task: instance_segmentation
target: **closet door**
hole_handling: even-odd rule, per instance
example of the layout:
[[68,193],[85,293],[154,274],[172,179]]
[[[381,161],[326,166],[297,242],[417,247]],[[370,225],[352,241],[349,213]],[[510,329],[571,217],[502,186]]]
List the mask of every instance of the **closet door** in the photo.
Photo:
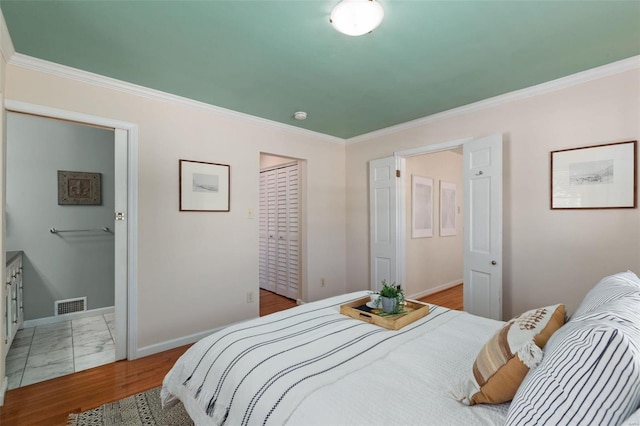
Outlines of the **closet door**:
[[288,241],[287,230],[288,226],[287,217],[287,197],[288,189],[287,174],[288,176],[287,168],[281,168],[276,170],[277,176],[276,180],[277,190],[277,254],[277,282],[276,293],[283,296],[288,297]]
[[298,164],[287,168],[287,209],[286,213],[287,217],[287,245],[288,253],[287,276],[287,297],[296,300],[299,296],[300,266],[300,243],[299,239],[300,215],[300,182],[299,169]]
[[266,174],[267,184],[266,182],[267,202],[267,250],[266,254],[267,258],[267,284],[266,289],[270,291],[276,292],[277,276],[277,261],[276,257],[277,249],[277,198],[276,175],[275,171],[268,171]]
[[296,300],[299,296],[300,266],[300,206],[300,180],[298,164],[261,172],[260,177],[260,264],[259,268],[260,280],[260,287],[278,294]]
[[267,177],[266,172],[261,172],[260,175],[259,198],[259,284],[260,288],[268,290],[268,240],[267,197]]

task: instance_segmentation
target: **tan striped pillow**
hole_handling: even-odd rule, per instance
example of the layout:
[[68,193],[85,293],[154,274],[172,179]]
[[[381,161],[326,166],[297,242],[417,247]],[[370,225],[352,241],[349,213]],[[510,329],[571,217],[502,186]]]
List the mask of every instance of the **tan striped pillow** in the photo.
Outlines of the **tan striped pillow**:
[[473,377],[465,387],[464,393],[457,398],[466,404],[471,405],[480,403],[495,404],[506,402],[511,400],[530,368],[537,366],[542,359],[543,354],[541,349],[554,332],[564,324],[565,316],[565,307],[561,304],[528,311],[511,320],[484,345],[473,364]]

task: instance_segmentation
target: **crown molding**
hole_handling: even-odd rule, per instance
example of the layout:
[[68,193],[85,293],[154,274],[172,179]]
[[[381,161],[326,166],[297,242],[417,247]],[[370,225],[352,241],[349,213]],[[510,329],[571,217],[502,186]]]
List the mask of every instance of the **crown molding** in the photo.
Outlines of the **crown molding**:
[[5,63],[9,62],[11,58],[15,55],[15,50],[2,11],[0,9],[0,54],[4,58]]
[[557,79],[476,102],[392,126],[346,139],[346,145],[367,141],[384,136],[393,134],[435,122],[495,107],[516,101],[560,90],[584,83],[635,69],[640,68],[640,56],[635,56],[611,63]]
[[237,119],[248,121],[260,125],[281,130],[290,133],[318,138],[328,142],[344,145],[345,139],[317,132],[239,112],[176,95],[89,72],[18,53],[14,53],[8,63],[11,65],[73,80],[82,83],[101,87],[143,97],[149,99],[198,109]]

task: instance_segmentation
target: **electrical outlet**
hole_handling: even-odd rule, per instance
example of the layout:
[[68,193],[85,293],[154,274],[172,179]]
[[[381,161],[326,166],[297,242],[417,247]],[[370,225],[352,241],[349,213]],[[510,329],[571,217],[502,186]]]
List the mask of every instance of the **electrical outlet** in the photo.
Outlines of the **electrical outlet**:
[[247,303],[253,303],[254,299],[254,295],[253,291],[248,291],[247,293],[246,300],[247,298]]
[[321,278],[320,283],[321,287],[325,287],[325,278]]

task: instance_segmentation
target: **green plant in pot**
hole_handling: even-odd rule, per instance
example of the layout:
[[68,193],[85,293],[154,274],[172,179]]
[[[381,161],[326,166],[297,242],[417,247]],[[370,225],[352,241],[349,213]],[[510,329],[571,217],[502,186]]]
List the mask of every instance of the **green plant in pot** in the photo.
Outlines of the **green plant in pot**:
[[379,293],[383,311],[386,313],[393,314],[398,313],[404,301],[404,292],[400,285],[392,284],[387,284],[386,280],[382,280],[382,288]]

